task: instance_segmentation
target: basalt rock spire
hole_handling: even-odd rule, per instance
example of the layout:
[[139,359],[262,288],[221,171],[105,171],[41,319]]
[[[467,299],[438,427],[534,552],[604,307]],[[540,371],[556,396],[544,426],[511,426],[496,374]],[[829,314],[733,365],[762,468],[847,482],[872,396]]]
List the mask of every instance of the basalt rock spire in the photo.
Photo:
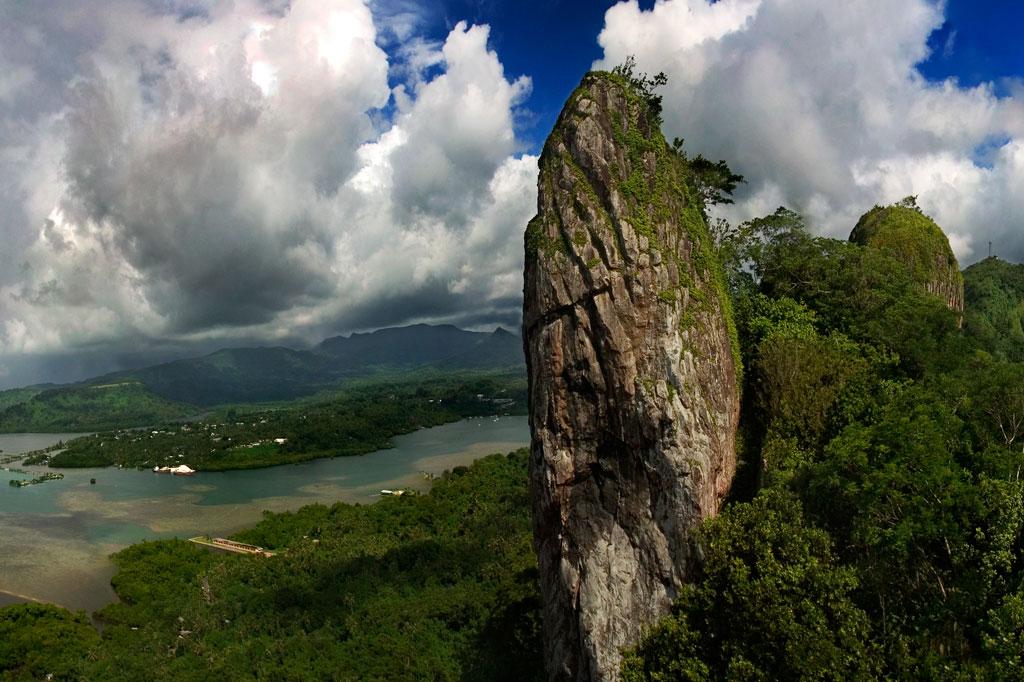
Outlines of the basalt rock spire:
[[664,615],[694,566],[689,531],[718,509],[735,471],[735,433],[738,417],[738,360],[727,295],[692,185],[687,161],[666,144],[647,96],[618,74],[589,73],[564,107],[540,159],[538,214],[527,227],[523,336],[529,374],[532,447],[530,475],[536,549],[540,563],[547,662],[552,680],[617,680],[621,648],[638,640],[645,625]]

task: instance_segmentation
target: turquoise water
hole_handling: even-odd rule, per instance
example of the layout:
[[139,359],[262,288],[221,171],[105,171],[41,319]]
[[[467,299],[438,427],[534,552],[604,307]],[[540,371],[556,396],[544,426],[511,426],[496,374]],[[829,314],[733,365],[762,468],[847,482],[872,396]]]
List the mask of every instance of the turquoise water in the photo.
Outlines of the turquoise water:
[[[374,502],[382,488],[428,488],[425,473],[436,474],[494,452],[507,452],[529,443],[529,431],[526,417],[490,417],[462,421],[393,438],[394,448],[361,456],[315,460],[305,463],[244,471],[212,472],[186,477],[112,468],[62,470],[66,478],[23,488],[8,487],[6,479],[25,477],[0,470],[0,605],[24,597],[91,611],[116,598],[108,582],[114,571],[107,557],[130,543],[161,538],[227,534],[256,523],[264,510],[283,511],[313,503]],[[70,438],[73,434],[0,434],[0,447],[4,455],[22,453]],[[40,467],[23,467],[31,471],[47,471]]]

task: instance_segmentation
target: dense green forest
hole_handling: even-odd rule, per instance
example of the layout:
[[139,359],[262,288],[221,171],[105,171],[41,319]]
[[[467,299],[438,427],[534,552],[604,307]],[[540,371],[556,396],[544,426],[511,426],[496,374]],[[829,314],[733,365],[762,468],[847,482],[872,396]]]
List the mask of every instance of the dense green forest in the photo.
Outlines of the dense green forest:
[[268,514],[263,522],[235,538],[282,551],[274,557],[222,556],[177,539],[133,545],[112,557],[119,570],[112,583],[123,600],[98,612],[110,622],[100,638],[84,616],[47,606],[21,605],[0,609],[0,679],[37,679],[52,673],[54,680],[468,680],[543,680],[536,561],[533,554],[526,474],[527,451],[493,455],[439,477],[428,495],[385,498],[373,505],[308,506],[294,513]]
[[25,398],[0,410],[0,432],[7,433],[29,432],[79,432],[120,428],[126,425],[135,426],[153,424],[197,414],[199,410],[192,406],[170,401],[155,395],[137,381],[68,388],[55,388],[39,391],[29,388],[5,392],[11,402]]
[[[957,328],[958,314],[918,285],[922,278],[882,250],[808,235],[798,215],[783,209],[730,231],[719,246],[729,271],[746,367],[742,429],[744,470],[734,486],[732,501],[694,536],[703,558],[699,575],[684,589],[674,608],[624,660],[625,680],[863,680],[886,679],[981,680],[1021,679],[1024,672],[1024,488],[1020,437],[1024,437],[1024,366],[1007,360],[1019,349],[1000,348],[975,330],[982,321],[1001,325],[1003,311],[1020,305],[1022,298],[1002,274],[965,273],[968,287],[989,288],[990,307],[974,311],[968,294],[964,333]],[[979,270],[1003,272],[1003,264],[986,261]]]
[[964,271],[965,295],[964,331],[977,346],[999,359],[1021,362],[1024,358],[1024,265],[1009,263],[996,257],[991,257],[972,265]]
[[0,610],[0,680],[31,680],[46,679],[47,675],[53,675],[52,679],[67,680],[81,679],[80,668],[83,659],[92,648],[100,644],[100,637],[85,611],[73,613],[56,606],[30,603],[11,605]]
[[59,468],[88,467],[116,465],[147,468],[185,464],[194,469],[206,471],[263,467],[324,457],[356,455],[386,448],[393,436],[471,416],[525,412],[527,380],[518,371],[504,372],[463,371],[449,374],[417,373],[388,380],[363,380],[343,392],[258,409],[243,405],[224,409],[195,422],[165,424],[144,429],[108,431],[71,440],[27,457],[26,464],[46,464]]

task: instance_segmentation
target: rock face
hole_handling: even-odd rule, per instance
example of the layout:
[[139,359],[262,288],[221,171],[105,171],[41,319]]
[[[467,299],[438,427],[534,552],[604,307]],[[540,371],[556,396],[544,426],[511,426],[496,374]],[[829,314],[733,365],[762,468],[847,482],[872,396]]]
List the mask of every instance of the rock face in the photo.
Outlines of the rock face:
[[738,355],[723,278],[691,187],[686,161],[668,147],[644,100],[620,77],[605,73],[588,73],[565,106],[540,158],[538,214],[527,226],[523,336],[529,376],[532,443],[530,470],[535,542],[541,573],[547,665],[552,680],[617,680],[621,648],[638,641],[644,625],[664,615],[693,567],[687,532],[717,510],[735,471],[735,432],[738,419]]
[[907,266],[913,280],[928,292],[937,295],[947,302],[947,306],[960,314],[961,324],[964,305],[964,289],[963,278],[945,233],[935,222],[915,208],[897,205],[884,208],[877,206],[861,217],[850,236],[850,241],[884,251]]

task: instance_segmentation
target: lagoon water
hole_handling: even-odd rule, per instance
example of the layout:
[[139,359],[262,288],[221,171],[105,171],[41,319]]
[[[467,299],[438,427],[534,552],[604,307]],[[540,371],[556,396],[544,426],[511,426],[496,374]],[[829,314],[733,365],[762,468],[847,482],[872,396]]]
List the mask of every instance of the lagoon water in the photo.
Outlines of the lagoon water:
[[[93,610],[117,598],[108,582],[115,571],[107,556],[134,542],[170,537],[186,538],[201,534],[225,535],[257,523],[264,510],[279,512],[314,503],[373,503],[382,488],[429,488],[424,473],[436,474],[494,452],[505,453],[530,443],[527,417],[488,417],[461,421],[393,438],[394,448],[354,457],[341,457],[246,471],[199,472],[194,478],[112,468],[61,470],[65,479],[15,489],[0,480],[0,605],[30,599],[54,603],[74,609]],[[75,436],[71,434],[0,434],[2,456],[31,451]],[[39,467],[21,467],[16,461],[12,466],[40,472],[49,470]],[[28,477],[0,471],[7,479]]]

